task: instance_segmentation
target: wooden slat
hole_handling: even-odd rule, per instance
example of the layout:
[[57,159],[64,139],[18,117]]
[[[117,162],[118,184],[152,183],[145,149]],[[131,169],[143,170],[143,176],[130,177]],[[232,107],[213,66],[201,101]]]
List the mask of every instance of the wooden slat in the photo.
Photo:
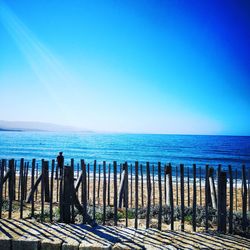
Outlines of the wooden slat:
[[[35,169],[36,159],[32,159],[32,163],[31,178],[31,190],[34,190],[34,186],[35,174]],[[34,216],[34,209],[35,211],[34,204],[34,192],[31,198],[31,218],[35,217]]]
[[84,161],[85,160],[81,160],[82,179],[82,199],[83,215],[82,213],[83,218],[82,220],[83,224],[86,224],[87,220],[87,180],[86,165]]
[[96,160],[94,161],[93,172],[93,220],[95,220],[95,211],[96,203],[95,199],[96,195]]
[[4,171],[3,160],[1,160],[0,163],[0,219],[2,218],[2,214],[3,198],[3,183]]
[[[50,188],[50,200],[49,198],[50,206],[50,222],[52,222],[53,218],[53,194],[54,188],[53,184],[54,178],[55,160],[53,158],[51,168]],[[32,172],[33,170],[33,161],[32,163]]]
[[128,227],[128,165],[126,161],[124,165],[125,165],[125,190],[124,188],[125,192],[124,194],[125,196],[125,214],[126,218],[125,219],[126,227]]
[[205,229],[207,233],[208,230],[208,209],[209,193],[209,167],[210,166],[206,165],[205,183]]
[[144,183],[143,176],[143,166],[144,165],[140,164],[140,168],[141,180],[141,206],[144,207],[144,190],[143,183],[144,185],[143,181]]
[[247,191],[246,176],[246,172],[245,165],[243,165],[242,168],[242,229],[245,233],[246,232],[247,224]]
[[146,164],[147,180],[147,205],[146,222],[146,228],[149,228],[150,221],[150,217],[151,201],[151,183],[150,170],[150,166],[148,161]]
[[113,168],[114,180],[114,225],[117,226],[117,222],[118,218],[117,213],[117,163],[115,160],[113,163],[114,170]]
[[233,180],[232,169],[231,165],[228,166],[229,178],[229,192],[230,196],[229,201],[229,215],[228,219],[229,223],[229,233],[232,233],[233,231]]
[[8,187],[9,187],[8,191],[9,201],[9,205],[8,218],[11,219],[12,217],[12,208],[14,197],[14,159],[10,159],[12,160],[9,160],[9,171],[10,169],[9,183]]
[[103,161],[103,219],[102,217],[103,225],[107,224],[106,223],[106,163],[107,162]]
[[183,213],[185,213],[184,208],[184,166],[182,163],[180,166],[180,177],[181,193],[181,231],[184,231],[184,218],[185,214]]
[[135,227],[137,230],[138,226],[138,197],[139,199],[138,190],[138,172],[139,164],[137,160],[135,163]]
[[24,165],[24,160],[25,159],[21,158],[20,165],[20,173],[19,177],[20,189],[20,219],[24,218],[23,217],[23,205],[24,197],[23,182]]
[[162,163],[158,162],[158,184],[159,200],[159,206],[158,221],[158,230],[161,230],[162,226],[162,192],[161,177],[161,164]]
[[196,187],[196,164],[193,164],[193,206],[192,221],[192,227],[194,232],[196,232],[196,215],[197,199],[196,194],[197,196]]

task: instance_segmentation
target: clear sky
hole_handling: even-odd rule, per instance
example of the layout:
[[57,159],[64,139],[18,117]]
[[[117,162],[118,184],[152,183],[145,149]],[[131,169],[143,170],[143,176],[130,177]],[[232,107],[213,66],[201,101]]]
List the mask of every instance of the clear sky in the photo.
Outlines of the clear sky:
[[97,131],[155,133],[227,134],[236,135],[250,135],[250,0],[191,1],[180,0],[166,1],[115,1],[47,0],[40,1],[18,0],[0,0],[0,120],[49,122],[66,125],[71,125]]

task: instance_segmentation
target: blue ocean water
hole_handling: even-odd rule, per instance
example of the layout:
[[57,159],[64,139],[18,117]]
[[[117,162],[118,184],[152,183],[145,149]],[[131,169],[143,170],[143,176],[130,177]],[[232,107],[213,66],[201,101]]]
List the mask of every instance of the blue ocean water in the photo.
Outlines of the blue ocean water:
[[19,159],[23,157],[27,160],[31,160],[32,158],[49,160],[55,159],[59,151],[63,151],[66,163],[73,157],[76,161],[83,159],[92,164],[95,159],[98,163],[104,161],[111,162],[116,161],[120,163],[125,161],[130,162],[138,161],[144,163],[148,161],[152,163],[160,162],[165,163],[192,165],[194,162],[198,165],[203,165],[208,164],[214,166],[221,164],[224,166],[231,164],[234,168],[239,167],[244,163],[249,169],[250,161],[250,136],[211,136],[189,135],[160,135],[138,134],[110,134],[88,133],[66,133],[44,132],[0,132],[0,158],[10,159],[11,158]]

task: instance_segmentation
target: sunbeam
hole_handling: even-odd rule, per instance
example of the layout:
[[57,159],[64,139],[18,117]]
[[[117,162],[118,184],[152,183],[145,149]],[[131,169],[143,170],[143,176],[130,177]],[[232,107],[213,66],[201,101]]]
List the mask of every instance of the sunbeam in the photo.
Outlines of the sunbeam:
[[[6,4],[2,3],[0,5],[0,19],[3,25],[8,32],[11,36],[29,64],[32,70],[35,74],[40,83],[42,84],[55,104],[58,108],[64,115],[66,121],[71,121],[74,116],[79,116],[76,113],[76,109],[73,110],[68,108],[66,98],[70,97],[74,89],[74,96],[78,95],[79,91],[75,91],[77,89],[76,82],[74,78],[66,69],[62,64],[42,42],[38,40],[32,32],[25,25],[13,12]],[[63,85],[63,89],[68,88],[66,92],[69,96],[65,96],[61,95],[60,90],[62,83],[67,83]]]

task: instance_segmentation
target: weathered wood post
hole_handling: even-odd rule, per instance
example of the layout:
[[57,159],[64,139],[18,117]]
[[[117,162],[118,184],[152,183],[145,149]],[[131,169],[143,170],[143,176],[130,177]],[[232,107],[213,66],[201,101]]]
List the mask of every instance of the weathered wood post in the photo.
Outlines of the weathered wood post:
[[23,207],[24,195],[23,184],[23,180],[24,164],[24,160],[25,159],[21,158],[20,165],[20,173],[19,178],[20,194],[20,219],[24,218],[23,217]]
[[[31,179],[31,190],[35,189],[34,188],[35,176],[35,171],[36,159],[32,159],[32,164]],[[35,217],[34,216],[34,192],[31,198],[31,218]]]
[[188,198],[188,207],[190,207],[190,176],[189,167],[187,167],[187,184]]
[[213,174],[214,172],[214,170],[211,166],[208,171],[209,171],[208,176],[209,174],[209,184],[211,196],[212,204],[212,206],[215,210],[217,207],[217,199],[215,186]]
[[117,162],[115,161],[113,162],[114,172],[113,170],[114,176],[114,225],[117,226],[118,215],[117,212]]
[[210,196],[209,187],[209,167],[210,166],[206,165],[205,172],[205,218],[206,216],[205,221],[205,229],[207,233],[208,230],[208,214],[209,200]]
[[153,163],[152,168],[152,175],[153,189],[153,204],[155,207],[155,168]]
[[164,168],[164,172],[163,170],[164,174],[164,202],[166,206],[168,202],[167,201],[167,183],[166,174],[167,176],[166,170],[167,166],[165,164]]
[[133,203],[132,205],[133,199],[133,166],[134,165],[130,164],[130,206],[132,209]]
[[83,223],[84,225],[87,221],[87,181],[86,174],[87,176],[86,169],[86,165],[84,161],[85,160],[81,160],[82,179],[82,205],[83,211],[82,209],[83,215],[82,213],[83,217]]
[[72,221],[72,216],[71,218],[72,212],[71,214],[71,209],[73,202],[73,195],[74,195],[72,186],[74,187],[73,166],[64,166],[63,185],[62,201],[59,201],[63,203],[62,204],[60,207],[62,207],[62,222],[67,223],[71,223]]
[[248,169],[248,190],[247,188],[248,192],[248,212],[250,212],[250,169]]
[[217,207],[218,216],[217,221],[218,219],[218,224],[217,228],[218,232],[225,233],[226,233],[226,219],[227,215],[226,206],[227,192],[226,187],[227,177],[226,172],[219,170],[218,173],[218,209]]
[[229,206],[229,219],[228,217],[229,225],[229,233],[232,233],[233,231],[233,222],[232,224],[233,220],[233,180],[232,169],[231,165],[228,166],[229,178],[229,191],[230,195]]
[[176,203],[177,207],[179,204],[179,200],[178,197],[179,199],[178,192],[179,194],[178,189],[178,167],[177,165],[175,169],[176,171]]
[[159,206],[158,221],[158,230],[161,230],[162,226],[162,192],[161,177],[161,164],[162,163],[158,162],[158,183],[159,199]]
[[170,203],[169,206],[170,204],[171,216],[170,214],[171,220],[171,230],[174,230],[174,207],[173,196],[173,192],[172,175],[172,167],[170,163],[169,164],[167,167],[168,181],[168,190],[169,188],[168,197]]
[[107,224],[106,223],[106,163],[107,162],[103,161],[103,216],[102,221],[103,219],[103,225]]
[[44,165],[43,179],[44,183],[44,188],[45,202],[49,202],[50,200],[49,184],[49,163],[47,160],[46,163]]
[[146,228],[149,228],[150,219],[150,215],[151,201],[151,185],[150,170],[150,166],[148,161],[146,164],[147,180],[147,206],[146,223]]
[[102,165],[98,164],[98,187],[97,191],[98,205],[100,205],[100,187],[101,179],[100,181],[101,175],[101,166]]
[[139,164],[137,160],[135,163],[135,229],[139,228],[138,227],[138,195],[139,197],[138,192],[138,170]]
[[45,182],[45,169],[46,161],[45,163],[44,159],[42,159],[42,170],[41,185],[41,221],[45,220],[44,219],[44,200],[45,186],[44,188]]
[[110,176],[111,166],[112,165],[108,164],[108,192],[107,190],[108,196],[108,201],[107,202],[109,207],[110,205]]
[[196,164],[193,164],[193,208],[192,223],[192,227],[194,232],[196,232],[196,209],[197,203],[196,205],[197,199],[196,194],[197,196],[196,187]]
[[246,178],[246,174],[245,165],[243,165],[242,168],[242,229],[245,233],[246,232],[247,222],[247,189]]
[[93,172],[94,172],[93,175],[93,220],[95,220],[95,205],[96,201],[95,203],[96,191],[96,160],[94,161]]
[[11,219],[12,215],[12,205],[14,198],[14,172],[15,174],[14,169],[14,159],[10,159],[12,160],[9,160],[9,169],[10,173],[9,178],[9,186],[8,184],[9,191],[8,189],[9,195],[9,209],[8,218]]
[[182,164],[180,164],[180,176],[181,192],[181,231],[184,231],[184,211],[185,213],[184,208],[184,165]]
[[172,189],[170,178],[171,178],[171,165],[169,165],[165,167],[165,171],[164,176],[165,174],[166,190],[166,205],[169,206],[171,205],[171,196],[173,196],[173,193],[171,193],[171,189]]
[[199,194],[200,202],[200,206],[202,206],[202,174],[201,165],[199,168],[199,192],[200,190]]
[[238,184],[237,186],[238,172],[236,167],[235,174],[235,208],[236,212],[238,208]]
[[143,166],[144,165],[140,164],[141,179],[141,206],[144,207],[144,195],[143,180]]
[[125,167],[125,186],[124,190],[125,192],[124,196],[125,200],[124,198],[125,206],[125,211],[126,219],[125,217],[126,223],[126,227],[128,227],[128,196],[129,198],[128,193],[128,165],[126,161],[124,165]]
[[3,197],[3,183],[4,171],[4,167],[2,163],[2,160],[0,163],[0,220],[2,217],[2,213]]
[[126,179],[125,173],[126,175],[125,170],[125,165],[123,166],[123,170],[122,172],[120,184],[118,194],[118,208],[122,208],[122,203],[124,198],[124,194],[125,184],[126,186],[125,182],[126,180],[125,177]]
[[[51,180],[50,187],[50,200],[49,198],[50,202],[50,222],[52,222],[53,218],[52,219],[53,215],[53,195],[54,187],[53,189],[54,179],[54,173],[55,165],[55,161],[53,158],[51,168],[51,175],[50,182]],[[32,160],[32,165],[33,165],[33,161]],[[32,167],[32,172],[33,170],[33,166]]]
[[87,197],[89,202],[90,196],[90,165],[88,162],[87,167],[87,174],[88,172],[87,177],[88,181],[87,188]]

